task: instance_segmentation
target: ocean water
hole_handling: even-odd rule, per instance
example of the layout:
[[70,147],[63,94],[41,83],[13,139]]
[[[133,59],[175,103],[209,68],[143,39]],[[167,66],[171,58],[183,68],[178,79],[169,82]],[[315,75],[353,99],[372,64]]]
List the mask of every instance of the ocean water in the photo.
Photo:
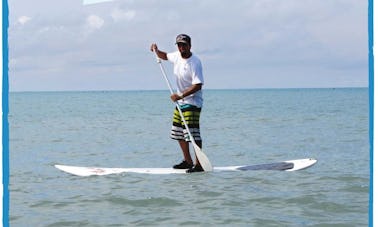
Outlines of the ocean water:
[[163,175],[124,174],[95,177],[76,177],[55,169],[53,164],[112,167],[169,167],[181,161],[182,157],[177,143],[169,138],[171,116],[174,106],[169,99],[168,91],[61,92],[31,92],[9,93],[10,195],[9,226],[226,226],[367,226],[369,222],[369,97],[367,88],[341,89],[204,90],[205,103],[201,117],[201,130],[205,151],[214,166],[257,164],[310,157],[318,159],[318,164],[308,169],[294,172],[258,171]]

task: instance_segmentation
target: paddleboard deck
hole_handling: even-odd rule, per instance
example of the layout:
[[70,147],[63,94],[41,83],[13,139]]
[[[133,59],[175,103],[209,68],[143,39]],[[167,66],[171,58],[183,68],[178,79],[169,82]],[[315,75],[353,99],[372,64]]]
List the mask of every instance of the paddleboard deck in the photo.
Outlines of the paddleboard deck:
[[[98,176],[114,174],[129,173],[152,174],[182,174],[186,173],[186,169],[160,168],[113,168],[91,167],[85,167],[62,165],[55,165],[56,168],[70,174],[78,176]],[[270,170],[283,171],[293,171],[305,169],[313,165],[318,161],[315,159],[308,158],[306,159],[299,159],[279,162],[263,164],[251,165],[232,166],[220,167],[214,167],[213,172],[232,171]]]

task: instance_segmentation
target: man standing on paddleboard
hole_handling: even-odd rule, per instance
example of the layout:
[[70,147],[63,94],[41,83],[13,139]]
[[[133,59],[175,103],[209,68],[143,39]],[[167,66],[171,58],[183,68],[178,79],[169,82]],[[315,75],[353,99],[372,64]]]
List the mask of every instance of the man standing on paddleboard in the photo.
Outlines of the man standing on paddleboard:
[[[191,38],[185,34],[181,34],[176,37],[176,44],[178,48],[178,51],[169,53],[159,50],[155,43],[151,45],[151,51],[154,51],[160,59],[168,60],[174,64],[174,75],[176,76],[177,88],[177,92],[171,95],[171,100],[178,103],[188,125],[190,131],[196,143],[200,147],[202,147],[202,141],[200,133],[200,115],[203,102],[202,93],[202,86],[204,82],[202,71],[202,65],[200,59],[191,52]],[[181,149],[183,153],[184,159],[181,163],[173,166],[176,169],[188,169],[187,172],[199,172],[204,171],[197,158],[194,166],[190,153],[189,146],[190,139],[182,121],[180,114],[176,107],[173,114],[173,120],[171,132],[171,138],[178,141]]]

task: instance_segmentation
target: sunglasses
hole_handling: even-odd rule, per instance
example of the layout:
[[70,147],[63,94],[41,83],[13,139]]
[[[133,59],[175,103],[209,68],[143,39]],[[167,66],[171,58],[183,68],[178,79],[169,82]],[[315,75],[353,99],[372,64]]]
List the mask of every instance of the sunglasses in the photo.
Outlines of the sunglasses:
[[177,43],[178,47],[184,47],[189,45],[186,43]]

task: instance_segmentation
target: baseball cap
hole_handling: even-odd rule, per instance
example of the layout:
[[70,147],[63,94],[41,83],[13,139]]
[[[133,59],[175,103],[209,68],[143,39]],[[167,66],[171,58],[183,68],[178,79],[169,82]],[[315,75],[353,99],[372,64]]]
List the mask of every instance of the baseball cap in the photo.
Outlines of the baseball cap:
[[179,34],[176,38],[176,44],[181,43],[185,43],[191,45],[191,39],[188,35],[184,34]]

